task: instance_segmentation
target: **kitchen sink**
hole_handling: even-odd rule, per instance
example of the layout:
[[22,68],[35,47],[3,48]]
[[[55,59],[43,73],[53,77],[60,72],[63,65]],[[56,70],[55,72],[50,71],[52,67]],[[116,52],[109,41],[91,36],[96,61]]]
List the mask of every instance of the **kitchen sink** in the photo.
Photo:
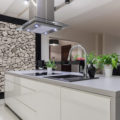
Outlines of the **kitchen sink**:
[[[34,73],[30,73],[24,75],[35,76],[41,76],[48,75],[47,72],[36,72]],[[54,72],[50,75],[57,75],[59,73],[54,73]]]
[[[44,77],[47,78],[57,80],[67,82],[74,82],[79,81],[90,80],[90,78],[85,78],[84,76],[76,75],[57,75],[59,76],[54,76]],[[96,77],[95,79],[97,79]]]

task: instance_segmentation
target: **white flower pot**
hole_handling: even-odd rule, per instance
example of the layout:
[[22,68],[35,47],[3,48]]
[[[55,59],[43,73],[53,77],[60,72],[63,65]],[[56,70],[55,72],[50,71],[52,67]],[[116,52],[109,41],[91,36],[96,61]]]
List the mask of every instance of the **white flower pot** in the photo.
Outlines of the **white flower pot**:
[[47,74],[50,75],[52,74],[52,68],[47,68]]
[[104,71],[105,77],[112,77],[113,69],[112,65],[104,65]]

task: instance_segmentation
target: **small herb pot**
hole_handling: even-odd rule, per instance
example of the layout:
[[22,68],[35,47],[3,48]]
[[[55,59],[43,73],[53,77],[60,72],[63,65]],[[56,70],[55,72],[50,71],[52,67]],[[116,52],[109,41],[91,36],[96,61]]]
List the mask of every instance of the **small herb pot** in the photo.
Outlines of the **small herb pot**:
[[105,77],[112,77],[113,69],[112,65],[104,65],[104,71]]
[[52,68],[48,67],[47,70],[47,74],[50,75],[52,74]]

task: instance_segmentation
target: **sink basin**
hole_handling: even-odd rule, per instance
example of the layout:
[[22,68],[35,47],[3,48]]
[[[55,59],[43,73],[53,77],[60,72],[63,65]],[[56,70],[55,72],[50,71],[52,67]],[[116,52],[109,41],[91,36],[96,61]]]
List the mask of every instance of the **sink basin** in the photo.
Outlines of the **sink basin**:
[[67,82],[72,82],[79,81],[90,80],[90,78],[86,78],[82,76],[76,75],[60,75],[58,76],[54,76],[44,77],[47,78],[57,80]]
[[[35,76],[42,76],[47,75],[47,72],[36,72],[34,73],[30,73],[24,75]],[[59,73],[54,73],[54,72],[50,75],[55,75]]]

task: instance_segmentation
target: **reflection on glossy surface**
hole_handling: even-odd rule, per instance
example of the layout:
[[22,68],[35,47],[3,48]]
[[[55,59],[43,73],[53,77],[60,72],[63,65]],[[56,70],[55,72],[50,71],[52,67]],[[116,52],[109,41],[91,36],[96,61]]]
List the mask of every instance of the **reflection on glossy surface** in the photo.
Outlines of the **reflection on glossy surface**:
[[[41,76],[48,75],[48,73],[46,72],[37,72],[33,73],[29,73],[24,75],[35,76]],[[59,73],[54,73],[54,72],[50,75],[55,75]]]
[[48,78],[53,79],[66,82],[74,82],[78,81],[91,80],[88,78],[83,77],[85,76],[72,75],[62,75],[60,76],[50,76],[45,78]]
[[[19,120],[9,109],[2,104],[0,104],[0,120]],[[0,101],[1,101],[1,100],[0,99]]]

